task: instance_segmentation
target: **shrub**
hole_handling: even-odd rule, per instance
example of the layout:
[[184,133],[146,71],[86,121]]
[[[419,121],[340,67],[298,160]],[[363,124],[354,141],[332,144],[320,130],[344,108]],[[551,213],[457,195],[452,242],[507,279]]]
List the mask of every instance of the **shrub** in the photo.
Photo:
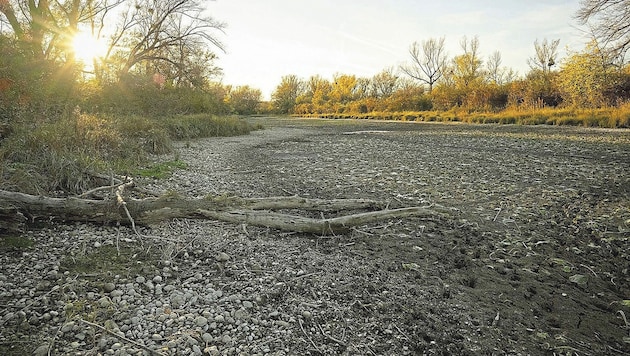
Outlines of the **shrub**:
[[59,120],[46,122],[35,126],[31,123],[12,126],[12,135],[0,142],[0,189],[13,190],[36,194],[50,194],[54,192],[78,194],[104,182],[93,174],[99,172],[130,173],[147,160],[147,153],[160,154],[172,152],[172,139],[190,139],[200,137],[238,135],[248,133],[252,128],[245,122],[236,118],[213,117],[208,115],[180,116],[166,119],[148,118],[136,115],[126,116],[83,114],[77,111]]

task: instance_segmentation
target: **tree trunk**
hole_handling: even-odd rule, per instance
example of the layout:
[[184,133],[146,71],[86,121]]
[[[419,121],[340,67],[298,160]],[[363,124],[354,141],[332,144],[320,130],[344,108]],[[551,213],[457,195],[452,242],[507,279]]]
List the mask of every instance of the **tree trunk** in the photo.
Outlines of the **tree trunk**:
[[[75,197],[60,198],[37,196],[16,192],[0,190],[0,230],[12,231],[29,222],[44,220],[76,221],[102,223],[118,222],[145,225],[173,218],[209,218],[223,221],[268,227],[282,230],[326,235],[331,234],[341,234],[347,232],[353,227],[387,219],[412,217],[435,217],[443,214],[428,208],[416,207],[397,209],[384,209],[386,203],[364,199],[337,199],[329,200],[301,198],[296,196],[288,197],[246,198],[231,196],[216,196],[193,199],[185,199],[173,194],[167,194],[157,198],[134,199],[121,197],[125,185],[119,185],[114,197],[102,199],[91,199]],[[373,210],[364,212],[330,218],[313,218],[276,212],[273,210],[310,211],[325,212],[331,214],[347,210]]]

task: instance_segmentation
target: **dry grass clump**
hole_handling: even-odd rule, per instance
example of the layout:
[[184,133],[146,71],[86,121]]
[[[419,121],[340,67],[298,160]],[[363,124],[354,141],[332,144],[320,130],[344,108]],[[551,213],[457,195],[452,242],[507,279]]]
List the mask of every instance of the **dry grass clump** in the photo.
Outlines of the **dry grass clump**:
[[96,178],[95,173],[115,172],[119,174],[134,172],[147,158],[147,154],[163,154],[172,152],[172,140],[191,139],[201,137],[238,135],[247,133],[253,128],[245,122],[233,117],[216,117],[209,115],[180,116],[167,118],[151,118],[140,116],[117,116],[97,114],[86,114],[75,110],[72,114],[57,120],[42,120],[25,123],[12,123],[8,137],[0,140],[0,189],[13,190],[36,194],[48,194],[55,192],[62,194],[75,194],[85,191],[96,184],[101,182],[102,178]]
[[303,117],[316,117],[332,119],[363,119],[431,122],[460,122],[486,124],[553,125],[568,125],[590,127],[615,128],[630,128],[630,102],[618,107],[593,109],[553,108],[529,109],[511,108],[496,112],[469,112],[463,109],[455,109],[444,111],[373,112],[367,113],[336,113],[296,115]]

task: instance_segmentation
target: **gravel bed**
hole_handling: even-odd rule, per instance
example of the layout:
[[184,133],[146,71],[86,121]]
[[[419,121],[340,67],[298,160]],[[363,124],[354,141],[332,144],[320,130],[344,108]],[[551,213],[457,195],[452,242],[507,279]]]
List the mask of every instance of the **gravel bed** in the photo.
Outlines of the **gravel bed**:
[[139,229],[140,236],[126,226],[48,223],[4,242],[0,248],[0,354],[69,355],[273,355],[560,354],[622,354],[630,351],[630,340],[620,314],[630,313],[620,302],[630,297],[628,241],[630,234],[630,179],[629,172],[630,132],[558,128],[381,123],[277,120],[261,119],[268,128],[242,137],[204,139],[178,143],[177,157],[189,166],[164,180],[138,179],[138,186],[157,192],[174,191],[189,197],[226,194],[254,197],[289,195],[324,198],[367,198],[388,201],[391,207],[438,204],[452,209],[450,218],[405,219],[364,226],[345,236],[322,237],[205,220],[178,219]]

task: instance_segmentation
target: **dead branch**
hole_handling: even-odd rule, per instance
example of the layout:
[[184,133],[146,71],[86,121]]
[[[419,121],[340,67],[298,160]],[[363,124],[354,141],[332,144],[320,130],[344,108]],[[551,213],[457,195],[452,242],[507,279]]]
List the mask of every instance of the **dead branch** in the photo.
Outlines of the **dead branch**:
[[199,210],[198,213],[204,217],[235,223],[245,223],[251,225],[267,227],[288,231],[319,234],[320,235],[343,234],[351,230],[351,228],[362,225],[395,218],[418,217],[434,217],[440,214],[422,207],[410,207],[400,209],[384,210],[348,215],[333,218],[323,219],[317,219],[300,216],[284,214],[267,211],[245,210],[223,211],[217,211]]
[[[15,222],[7,227],[0,225],[0,229],[10,230],[15,228],[15,224],[24,223],[25,217],[32,222],[40,220],[77,221],[101,223],[119,222],[132,225],[135,231],[136,225],[148,225],[161,221],[176,218],[207,218],[236,223],[243,223],[288,231],[321,234],[340,234],[348,232],[352,227],[395,218],[420,217],[426,218],[443,215],[430,207],[413,207],[389,210],[386,203],[367,199],[311,199],[294,196],[287,197],[245,198],[233,196],[211,196],[193,199],[187,199],[171,192],[156,198],[152,197],[141,199],[125,196],[127,192],[134,189],[133,181],[129,180],[114,187],[113,197],[101,199],[90,199],[78,197],[57,198],[31,195],[23,193],[0,190],[0,220]],[[328,218],[314,218],[280,213],[279,210],[288,210],[292,212],[297,210],[336,213],[344,211],[371,210],[370,211]]]

